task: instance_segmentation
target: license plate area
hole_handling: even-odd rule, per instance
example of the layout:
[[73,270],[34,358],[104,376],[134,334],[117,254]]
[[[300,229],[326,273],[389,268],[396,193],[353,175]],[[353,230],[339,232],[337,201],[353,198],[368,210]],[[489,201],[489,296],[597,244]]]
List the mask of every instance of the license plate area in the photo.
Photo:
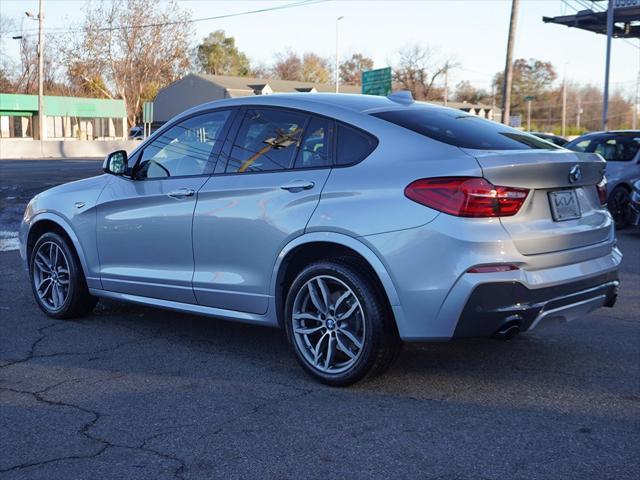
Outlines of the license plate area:
[[572,190],[561,190],[548,192],[548,196],[553,220],[557,222],[581,218],[581,213],[580,206],[578,202],[578,198],[575,190],[571,189]]

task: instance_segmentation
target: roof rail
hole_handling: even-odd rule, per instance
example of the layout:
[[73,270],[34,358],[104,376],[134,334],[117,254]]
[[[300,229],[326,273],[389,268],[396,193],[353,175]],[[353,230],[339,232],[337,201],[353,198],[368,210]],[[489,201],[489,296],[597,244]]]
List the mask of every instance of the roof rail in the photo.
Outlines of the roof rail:
[[405,105],[409,105],[415,102],[414,101],[411,91],[407,90],[398,91],[394,92],[387,96],[388,99],[397,103]]

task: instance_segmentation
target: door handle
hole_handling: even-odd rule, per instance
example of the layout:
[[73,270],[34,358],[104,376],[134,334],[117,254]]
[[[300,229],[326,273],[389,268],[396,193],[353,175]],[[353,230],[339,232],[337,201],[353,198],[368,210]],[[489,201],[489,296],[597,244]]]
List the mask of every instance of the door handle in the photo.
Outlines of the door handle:
[[284,190],[287,190],[291,192],[297,192],[303,190],[307,190],[312,188],[315,186],[315,182],[301,180],[295,180],[279,187]]
[[173,198],[180,199],[187,197],[193,196],[195,194],[195,190],[190,188],[180,188],[178,189],[173,191],[169,193],[168,192],[168,196]]

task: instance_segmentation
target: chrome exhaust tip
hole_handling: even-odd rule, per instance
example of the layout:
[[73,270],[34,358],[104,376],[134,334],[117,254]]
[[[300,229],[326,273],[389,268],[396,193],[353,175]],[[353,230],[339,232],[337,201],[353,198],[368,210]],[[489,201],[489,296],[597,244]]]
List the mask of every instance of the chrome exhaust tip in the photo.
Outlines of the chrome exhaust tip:
[[513,315],[506,320],[508,320],[494,335],[495,338],[503,340],[509,340],[513,338],[520,333],[523,318],[518,315]]

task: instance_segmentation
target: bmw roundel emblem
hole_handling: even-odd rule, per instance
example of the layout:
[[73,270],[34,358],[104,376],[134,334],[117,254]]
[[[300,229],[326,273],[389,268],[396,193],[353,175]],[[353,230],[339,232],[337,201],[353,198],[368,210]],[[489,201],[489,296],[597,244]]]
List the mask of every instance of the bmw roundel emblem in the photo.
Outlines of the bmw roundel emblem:
[[573,166],[569,172],[569,179],[570,183],[575,183],[580,181],[582,177],[582,171],[580,165],[577,164]]

